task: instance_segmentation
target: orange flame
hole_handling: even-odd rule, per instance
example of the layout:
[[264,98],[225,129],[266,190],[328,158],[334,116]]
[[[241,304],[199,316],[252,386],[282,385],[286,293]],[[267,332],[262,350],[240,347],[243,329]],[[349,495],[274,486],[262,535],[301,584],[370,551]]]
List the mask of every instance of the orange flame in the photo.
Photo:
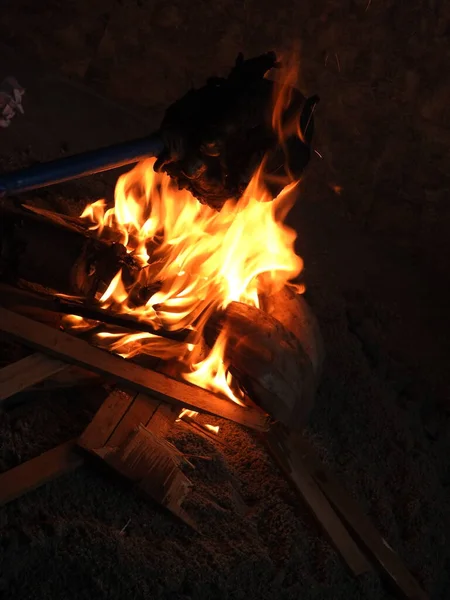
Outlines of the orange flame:
[[[224,308],[233,300],[259,307],[258,294],[276,292],[301,272],[304,263],[294,252],[296,233],[282,222],[293,204],[292,185],[286,187],[273,201],[262,183],[261,167],[257,171],[239,202],[227,201],[220,212],[199,203],[190,193],[176,189],[166,174],[156,174],[153,169],[154,160],[145,160],[119,179],[116,186],[114,207],[107,209],[105,201],[100,200],[89,205],[82,214],[101,237],[105,227],[112,228],[119,236],[122,243],[142,267],[137,281],[130,287],[124,283],[121,270],[116,274],[99,300],[105,308],[132,315],[137,319],[149,322],[157,329],[176,330],[190,328],[200,332],[211,312]],[[197,385],[225,395],[235,402],[242,404],[242,394],[234,383],[223,358],[228,335],[223,331],[205,358],[201,344],[173,342],[148,333],[124,334],[98,333],[99,343],[126,357],[147,353],[166,359],[177,359],[183,378]],[[291,88],[297,71],[290,64],[281,84],[277,85],[272,124],[281,142],[290,134],[294,123],[299,136],[298,117],[287,124],[282,121],[283,110],[290,101]],[[143,286],[157,289],[144,305],[138,306],[131,299],[133,289]]]

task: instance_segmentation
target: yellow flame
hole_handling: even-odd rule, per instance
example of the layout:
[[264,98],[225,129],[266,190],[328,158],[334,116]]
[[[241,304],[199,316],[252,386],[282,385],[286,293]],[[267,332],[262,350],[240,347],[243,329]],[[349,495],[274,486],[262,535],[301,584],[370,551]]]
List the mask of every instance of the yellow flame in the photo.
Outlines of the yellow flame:
[[[283,222],[293,203],[292,190],[296,182],[288,186],[273,200],[262,183],[261,167],[257,170],[240,201],[227,201],[220,212],[199,203],[190,193],[176,189],[167,175],[153,172],[154,159],[141,162],[131,171],[120,177],[116,186],[114,207],[108,209],[103,199],[92,203],[81,214],[89,222],[90,228],[102,236],[106,226],[111,229],[142,267],[134,284],[125,284],[122,271],[115,275],[99,300],[103,306],[150,323],[157,329],[176,330],[193,327],[200,332],[210,314],[235,300],[259,307],[258,294],[276,292],[301,272],[304,263],[294,252],[296,233]],[[195,384],[225,395],[242,405],[242,394],[234,383],[223,358],[228,335],[223,330],[206,358],[197,344],[173,342],[148,333],[120,334],[100,333],[99,343],[124,356],[146,353],[179,361],[182,377]],[[290,68],[282,83],[276,87],[272,125],[282,143],[293,123],[282,124],[283,108],[289,103],[294,70]],[[156,290],[144,304],[136,305],[134,288]]]

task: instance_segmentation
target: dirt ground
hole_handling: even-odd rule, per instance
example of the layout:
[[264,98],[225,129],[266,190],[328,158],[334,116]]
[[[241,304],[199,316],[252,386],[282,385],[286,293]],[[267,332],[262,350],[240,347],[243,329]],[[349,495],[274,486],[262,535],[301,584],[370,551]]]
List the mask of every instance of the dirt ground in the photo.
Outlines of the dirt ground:
[[[88,1],[35,3],[30,0],[5,1],[0,27],[1,40],[16,52],[0,52],[1,76],[15,73],[26,88],[25,114],[0,134],[1,169],[133,137],[156,126],[165,106],[211,74],[225,72],[241,49],[248,55],[301,42],[301,88],[321,95],[315,144],[323,159],[315,158],[302,184],[300,197],[289,218],[299,233],[298,249],[305,262],[306,296],[318,317],[328,352],[325,370],[307,435],[434,599],[448,599],[450,587],[450,385],[447,366],[450,358],[449,221],[450,135],[448,45],[450,10],[448,3],[432,0],[419,2],[339,1],[218,2]],[[262,449],[248,433],[224,422],[220,428],[231,444],[225,452],[191,434],[177,433],[173,441],[188,454],[212,454],[213,462],[198,460],[191,476],[197,485],[189,507],[205,524],[200,536],[110,476],[86,467],[7,506],[0,513],[0,597],[5,599],[156,598],[167,600],[218,598],[384,599],[389,597],[375,575],[356,582],[348,573]],[[101,400],[94,389],[50,394],[0,415],[0,471],[10,468],[80,432]],[[42,194],[49,205],[69,211],[71,201],[102,196],[110,185],[110,178],[102,177]],[[251,510],[247,516],[240,515],[227,482],[231,474]],[[39,60],[57,75],[45,77],[34,67]],[[16,62],[16,54],[34,58]]]

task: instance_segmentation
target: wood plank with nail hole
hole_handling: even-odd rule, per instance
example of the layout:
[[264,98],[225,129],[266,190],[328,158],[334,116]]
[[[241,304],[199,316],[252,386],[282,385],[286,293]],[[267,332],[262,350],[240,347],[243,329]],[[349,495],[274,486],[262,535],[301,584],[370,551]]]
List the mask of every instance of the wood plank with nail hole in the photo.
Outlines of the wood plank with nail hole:
[[71,440],[60,445],[1,474],[0,475],[0,505],[6,504],[30,491],[38,488],[46,483],[74,470],[83,464],[84,458],[75,452],[76,440]]
[[69,334],[51,328],[3,308],[0,308],[0,330],[7,334],[13,339],[56,358],[101,374],[107,378],[139,392],[147,393],[160,400],[196,411],[200,411],[222,417],[256,430],[265,431],[268,427],[268,417],[258,409],[240,406],[230,401],[221,399],[206,390],[179,381],[160,373],[143,368],[120,357],[113,355]]
[[68,365],[63,361],[53,358],[38,352],[33,354],[8,365],[0,369],[0,406],[3,401],[20,392],[66,369]]
[[295,444],[295,438],[290,432],[286,433],[282,427],[274,426],[269,432],[263,435],[263,439],[267,448],[284,473],[292,483],[296,491],[307,505],[318,524],[341,556],[353,574],[357,576],[367,572],[373,571],[371,564],[353,539],[342,521],[319,486],[302,461],[301,455]]
[[342,487],[335,475],[321,463],[310,443],[299,436],[297,444],[303,460],[317,483],[330,502],[368,554],[372,558],[384,577],[402,598],[410,600],[427,600],[428,596],[415,579],[400,558],[379,533],[369,518],[363,511],[359,505]]

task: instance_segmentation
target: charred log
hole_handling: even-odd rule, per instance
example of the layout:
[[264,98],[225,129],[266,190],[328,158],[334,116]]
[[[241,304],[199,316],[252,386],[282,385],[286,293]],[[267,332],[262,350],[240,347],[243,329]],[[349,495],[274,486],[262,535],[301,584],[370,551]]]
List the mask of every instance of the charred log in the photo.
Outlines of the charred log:
[[224,312],[212,317],[204,330],[208,344],[213,344],[220,331],[226,328],[227,338],[225,359],[243,387],[251,398],[275,419],[287,424],[293,429],[303,429],[313,404],[315,389],[315,378],[311,360],[299,341],[280,321],[259,309],[233,301]]
[[16,205],[13,209],[4,199],[0,206],[1,222],[0,277],[3,281],[16,282],[20,279],[56,290],[61,293],[93,298],[97,292],[103,293],[117,272],[122,269],[124,282],[130,284],[136,280],[140,268],[127,252],[125,247],[118,243],[96,239],[86,230],[68,225],[63,219],[50,219]]
[[289,331],[294,335],[310,358],[314,372],[316,382],[318,382],[321,376],[324,358],[324,346],[323,341],[317,320],[311,309],[302,296],[295,292],[293,288],[285,285],[280,291],[269,296],[262,295],[260,299],[262,310],[276,319]]

